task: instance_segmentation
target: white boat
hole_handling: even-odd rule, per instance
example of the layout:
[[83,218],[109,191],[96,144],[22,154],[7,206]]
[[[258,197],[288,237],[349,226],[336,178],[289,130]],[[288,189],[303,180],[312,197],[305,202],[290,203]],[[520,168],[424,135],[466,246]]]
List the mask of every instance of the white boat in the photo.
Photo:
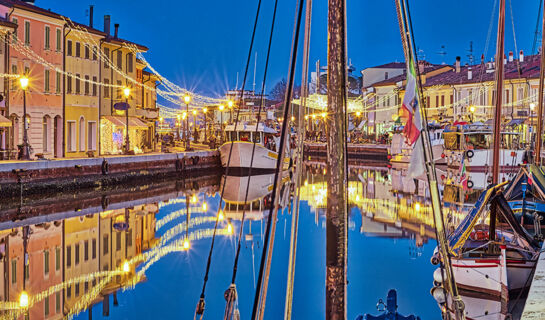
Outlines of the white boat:
[[[413,147],[407,144],[405,136],[400,132],[396,130],[393,134],[389,149],[389,159],[391,163],[410,163],[411,156],[413,151]],[[430,140],[432,148],[435,165],[445,165],[446,161],[443,156],[442,158],[444,141],[443,136],[443,129],[440,127],[435,127],[430,125],[429,130]]]
[[[482,124],[468,124],[464,125],[453,125],[446,128],[443,133],[444,139],[444,157],[449,167],[459,168],[463,161],[468,171],[487,171],[491,172],[492,168],[493,152],[491,148],[493,136],[491,128]],[[516,170],[519,164],[523,163],[524,157],[526,151],[521,142],[521,134],[516,132],[501,132],[502,140],[501,147],[499,151],[499,162],[500,168],[504,171],[509,171]]]
[[[266,126],[260,122],[256,130],[256,124],[238,123],[236,129],[234,125],[229,125],[225,127],[226,141],[219,149],[221,161],[223,167],[249,169],[247,168],[258,169],[275,169],[277,164],[278,155],[279,155],[278,149],[280,142],[280,137],[276,137],[277,131],[274,129]],[[284,158],[284,170],[289,166],[289,157]],[[252,152],[254,144],[255,141],[255,151],[252,163]]]

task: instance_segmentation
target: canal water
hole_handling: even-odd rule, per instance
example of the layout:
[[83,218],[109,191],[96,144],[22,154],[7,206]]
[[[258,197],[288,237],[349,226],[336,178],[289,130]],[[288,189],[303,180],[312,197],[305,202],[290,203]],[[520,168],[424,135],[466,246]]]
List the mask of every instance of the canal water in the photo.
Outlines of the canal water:
[[[189,180],[165,181],[98,191],[81,192],[40,199],[22,197],[0,205],[0,251],[2,255],[0,293],[5,317],[23,319],[26,311],[30,319],[73,317],[77,319],[101,318],[124,319],[193,319],[195,308],[200,296],[222,188],[221,176],[212,175]],[[350,212],[348,242],[348,320],[364,313],[378,314],[377,303],[379,299],[385,300],[389,289],[397,289],[399,312],[405,315],[414,314],[424,319],[440,319],[441,313],[430,292],[434,267],[429,261],[436,245],[432,218],[423,184],[404,177],[405,172],[384,168],[351,167],[348,187]],[[314,163],[307,166],[301,192],[299,230],[293,300],[293,319],[323,319],[325,307],[325,226],[326,186],[322,164]],[[222,319],[225,306],[224,293],[231,281],[247,177],[227,177],[225,188],[226,206],[218,226],[205,295],[205,319]],[[241,319],[248,319],[251,313],[263,245],[267,214],[264,209],[273,180],[272,175],[262,175],[251,179],[246,221],[244,228],[236,282]],[[283,319],[291,223],[288,201],[283,201],[286,205],[277,218],[265,319]],[[22,291],[28,293],[29,309],[18,308]]]

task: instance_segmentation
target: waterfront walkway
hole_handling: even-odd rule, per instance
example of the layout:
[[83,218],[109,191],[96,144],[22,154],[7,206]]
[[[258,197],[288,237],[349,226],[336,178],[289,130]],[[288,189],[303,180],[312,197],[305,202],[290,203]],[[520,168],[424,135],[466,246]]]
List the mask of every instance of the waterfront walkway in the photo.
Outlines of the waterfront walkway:
[[540,320],[545,319],[545,254],[543,254],[545,246],[544,242],[538,261],[535,271],[530,289],[521,319],[524,320]]

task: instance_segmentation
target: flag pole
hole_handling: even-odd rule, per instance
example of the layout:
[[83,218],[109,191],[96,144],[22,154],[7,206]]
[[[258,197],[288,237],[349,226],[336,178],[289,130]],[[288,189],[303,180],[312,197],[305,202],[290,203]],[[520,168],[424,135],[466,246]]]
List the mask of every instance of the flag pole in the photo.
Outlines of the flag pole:
[[429,186],[437,240],[440,254],[442,258],[446,280],[446,289],[451,293],[454,309],[455,319],[460,320],[465,319],[464,310],[464,304],[459,294],[454,277],[449,254],[441,202],[431,144],[429,134],[425,107],[424,102],[419,65],[414,46],[414,37],[407,0],[396,0],[396,4],[401,32],[404,51],[408,70],[407,75],[407,81],[412,70],[416,76],[416,97],[417,101],[415,113],[421,127],[420,137],[415,142],[421,146],[414,145],[417,151],[423,152],[425,168]]

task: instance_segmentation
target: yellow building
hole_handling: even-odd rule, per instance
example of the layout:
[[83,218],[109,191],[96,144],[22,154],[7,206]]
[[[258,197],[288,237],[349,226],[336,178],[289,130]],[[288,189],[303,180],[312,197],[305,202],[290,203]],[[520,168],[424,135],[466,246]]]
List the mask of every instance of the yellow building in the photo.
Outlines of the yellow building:
[[[143,152],[142,147],[148,134],[149,126],[137,116],[136,100],[138,92],[137,70],[135,53],[148,51],[146,47],[119,38],[119,24],[115,24],[115,30],[113,35],[110,34],[110,16],[104,16],[104,23],[106,36],[101,43],[100,50],[104,58],[101,64],[101,77],[104,85],[101,92],[100,113],[101,117],[100,126],[101,154],[119,154],[124,152],[127,120],[125,111],[118,110],[113,107],[118,103],[127,102],[130,107],[128,111],[129,143],[129,151],[137,153]],[[125,88],[128,88],[129,97],[125,96]]]
[[65,71],[69,74],[64,78],[65,84],[65,153],[65,157],[84,157],[98,156],[99,140],[99,84],[99,78],[100,58],[98,54],[98,46],[105,33],[87,26],[76,23],[71,23],[73,28],[85,30],[85,33],[72,30],[65,31]]

